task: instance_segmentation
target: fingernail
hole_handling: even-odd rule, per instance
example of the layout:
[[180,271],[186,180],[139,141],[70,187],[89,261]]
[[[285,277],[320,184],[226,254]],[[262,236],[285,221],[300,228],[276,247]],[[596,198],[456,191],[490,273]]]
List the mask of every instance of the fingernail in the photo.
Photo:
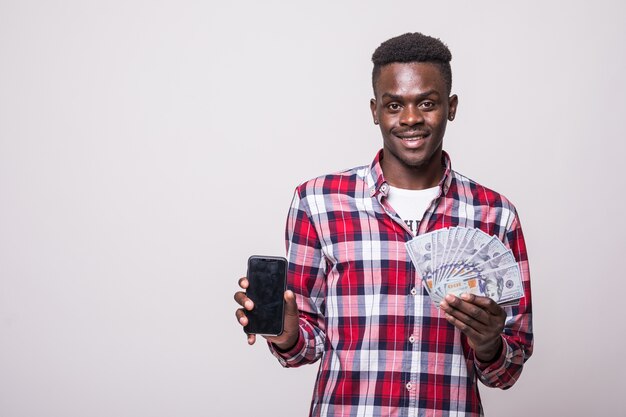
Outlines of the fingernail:
[[447,302],[453,302],[455,299],[455,297],[451,294],[447,294],[445,298]]
[[246,309],[251,310],[253,307],[253,303],[249,300],[245,302],[245,305]]
[[241,317],[239,320],[240,324],[245,325],[245,321],[244,317]]

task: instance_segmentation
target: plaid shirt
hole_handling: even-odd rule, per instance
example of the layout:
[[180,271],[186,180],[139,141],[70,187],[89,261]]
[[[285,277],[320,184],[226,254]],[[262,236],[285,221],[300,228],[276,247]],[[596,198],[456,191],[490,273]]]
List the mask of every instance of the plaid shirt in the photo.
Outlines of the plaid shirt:
[[491,387],[508,388],[514,384],[532,351],[531,298],[527,253],[520,224],[514,206],[504,197],[451,170],[450,159],[444,151],[445,174],[440,183],[441,192],[427,210],[419,226],[418,234],[453,226],[473,227],[500,238],[506,247],[511,249],[520,267],[525,293],[519,305],[505,308],[507,314],[501,355],[492,363],[482,363],[476,359],[464,335],[446,321],[442,311],[433,304],[405,250],[405,242],[413,237],[409,229],[385,200],[389,190],[380,166],[381,150],[371,165],[317,178],[304,183],[296,189],[288,217],[286,233],[289,265],[288,284],[295,293],[300,315],[300,335],[297,344],[289,352],[280,352],[270,344],[270,348],[284,367],[295,367],[321,360],[311,408],[311,416],[478,416],[483,414],[476,379]]

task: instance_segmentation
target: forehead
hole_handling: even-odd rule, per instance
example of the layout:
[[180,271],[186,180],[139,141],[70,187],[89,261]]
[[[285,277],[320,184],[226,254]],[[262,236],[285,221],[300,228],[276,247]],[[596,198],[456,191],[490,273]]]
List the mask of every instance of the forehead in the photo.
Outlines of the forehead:
[[437,92],[441,97],[447,94],[445,80],[438,66],[432,63],[418,62],[412,63],[392,63],[381,67],[380,73],[376,83],[376,96],[379,97],[386,93],[393,95],[404,95],[421,94],[425,92],[432,91]]

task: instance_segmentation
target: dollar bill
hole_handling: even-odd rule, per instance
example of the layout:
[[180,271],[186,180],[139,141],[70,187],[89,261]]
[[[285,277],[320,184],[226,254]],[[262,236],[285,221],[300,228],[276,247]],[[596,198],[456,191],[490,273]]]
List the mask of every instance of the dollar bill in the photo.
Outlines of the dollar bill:
[[486,260],[483,262],[474,263],[472,267],[473,271],[485,273],[491,270],[497,270],[516,263],[514,256],[511,250],[507,249],[505,252],[496,254],[491,258]]
[[406,243],[407,252],[423,285],[436,305],[449,293],[457,295],[467,293],[490,297],[500,304],[509,306],[516,303],[525,295],[519,267],[512,252],[495,236],[491,236],[479,229],[462,227],[451,227],[417,236]]

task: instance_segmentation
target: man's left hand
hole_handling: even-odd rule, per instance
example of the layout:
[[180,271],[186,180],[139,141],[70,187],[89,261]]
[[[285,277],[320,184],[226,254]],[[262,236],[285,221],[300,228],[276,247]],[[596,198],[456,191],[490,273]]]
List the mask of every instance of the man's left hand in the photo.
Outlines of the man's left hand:
[[467,336],[469,344],[474,350],[476,358],[482,362],[491,362],[495,360],[502,347],[502,339],[501,335],[506,317],[505,311],[494,301],[487,297],[477,296],[473,294],[462,294],[459,298],[449,293],[440,304],[441,309],[445,312],[446,319]]

